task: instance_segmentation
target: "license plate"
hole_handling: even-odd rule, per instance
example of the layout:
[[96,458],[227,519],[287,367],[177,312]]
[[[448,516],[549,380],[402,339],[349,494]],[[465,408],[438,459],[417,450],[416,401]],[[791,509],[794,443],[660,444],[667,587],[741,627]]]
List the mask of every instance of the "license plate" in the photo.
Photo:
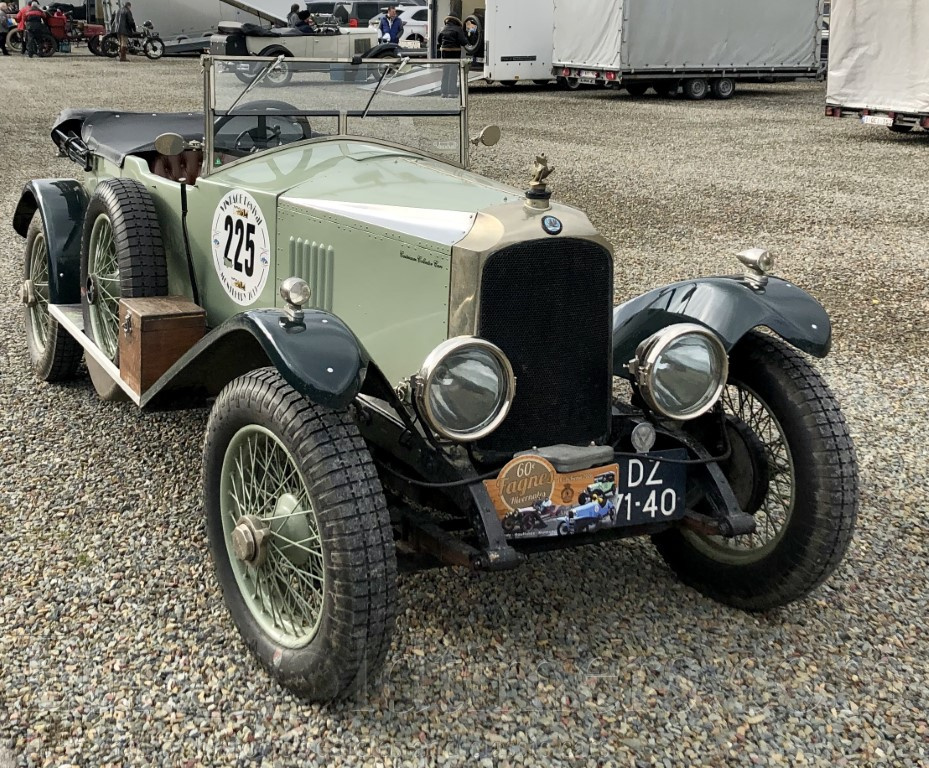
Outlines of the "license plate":
[[893,119],[885,116],[869,115],[861,116],[861,122],[865,124],[881,126],[893,126]]
[[582,84],[592,85],[596,85],[596,78],[581,77],[579,79],[579,83]]
[[596,80],[597,76],[597,72],[589,70],[582,70],[580,76],[585,79],[589,79]]
[[[618,527],[654,524],[679,519],[684,513],[686,471],[683,465],[665,463],[644,458],[624,458],[615,463],[572,473],[559,473],[544,458],[529,455],[516,458],[503,468],[496,479],[484,483],[495,506],[505,533],[509,538],[529,538],[567,536]],[[680,459],[688,457],[684,449],[652,452],[649,457]]]

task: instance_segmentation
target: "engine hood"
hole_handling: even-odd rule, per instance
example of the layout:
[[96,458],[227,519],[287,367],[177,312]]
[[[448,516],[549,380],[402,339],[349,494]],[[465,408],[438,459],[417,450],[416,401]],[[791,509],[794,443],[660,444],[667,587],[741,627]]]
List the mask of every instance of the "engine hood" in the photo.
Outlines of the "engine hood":
[[264,162],[245,163],[220,172],[228,182],[248,188],[278,193],[280,203],[333,216],[338,216],[448,245],[455,243],[469,231],[479,211],[524,198],[522,192],[451,165],[403,150],[367,141],[341,140],[306,144],[269,153]]

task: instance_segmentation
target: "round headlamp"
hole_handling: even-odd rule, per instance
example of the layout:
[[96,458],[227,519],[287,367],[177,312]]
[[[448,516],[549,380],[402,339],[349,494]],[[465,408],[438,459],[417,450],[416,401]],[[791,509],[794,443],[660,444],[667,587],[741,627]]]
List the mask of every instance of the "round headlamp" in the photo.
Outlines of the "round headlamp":
[[478,440],[494,431],[507,416],[515,393],[515,378],[511,364],[499,348],[487,341],[472,337],[463,336],[447,340],[434,349],[426,359],[416,379],[415,394],[420,411],[432,429],[441,436],[463,442]]
[[648,406],[660,415],[677,420],[693,419],[708,411],[718,400],[728,376],[728,358],[723,344],[714,333],[697,324],[683,323],[666,327],[641,342],[629,367]]

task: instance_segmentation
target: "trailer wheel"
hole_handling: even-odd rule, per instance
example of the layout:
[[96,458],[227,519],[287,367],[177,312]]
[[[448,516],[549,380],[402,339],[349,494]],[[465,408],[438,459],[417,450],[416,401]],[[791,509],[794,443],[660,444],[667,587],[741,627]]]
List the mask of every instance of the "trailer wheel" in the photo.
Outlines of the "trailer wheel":
[[565,85],[572,90],[578,90],[581,86],[580,79],[576,77],[569,77],[564,79]]
[[624,87],[631,97],[637,98],[642,97],[646,92],[649,86],[643,83],[634,82],[625,84]]
[[731,78],[719,78],[711,81],[710,85],[710,89],[713,97],[717,99],[724,100],[731,98],[735,90],[735,81]]
[[709,89],[706,79],[702,78],[688,78],[683,81],[683,90],[685,97],[691,100],[701,100],[706,98]]
[[898,125],[887,126],[889,130],[896,133],[908,133],[913,130],[913,125],[900,124]]

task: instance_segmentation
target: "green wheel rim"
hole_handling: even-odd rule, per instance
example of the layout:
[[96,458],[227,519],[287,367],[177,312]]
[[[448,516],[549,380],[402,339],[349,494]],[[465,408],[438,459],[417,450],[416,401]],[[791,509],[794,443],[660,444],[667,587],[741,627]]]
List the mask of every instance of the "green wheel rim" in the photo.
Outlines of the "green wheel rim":
[[110,360],[115,360],[118,350],[118,337],[120,282],[118,260],[111,222],[106,214],[100,214],[94,222],[91,232],[88,249],[88,281],[92,283],[94,293],[93,300],[89,307],[89,312],[92,335],[99,348],[105,353]]
[[[224,455],[221,479],[221,515],[228,556],[241,595],[254,619],[275,642],[284,647],[299,648],[309,643],[317,633],[322,618],[326,581],[322,544],[315,512],[304,481],[292,454],[272,431],[256,425],[247,425],[234,435]],[[232,534],[244,520],[252,521],[265,532],[262,558],[257,564],[244,561],[237,555]]]
[[744,384],[728,385],[721,398],[724,410],[747,424],[763,444],[768,465],[769,483],[767,492],[755,515],[756,529],[754,533],[730,538],[703,535],[690,531],[684,531],[687,537],[700,552],[717,561],[733,565],[745,565],[759,561],[771,553],[783,537],[794,511],[796,500],[796,476],[793,458],[782,427],[771,410],[758,394]]
[[47,243],[43,232],[39,232],[33,242],[29,258],[29,274],[28,278],[32,283],[35,300],[27,309],[30,317],[31,334],[38,353],[44,353],[47,347],[50,331],[51,319],[48,308],[49,302],[49,285],[48,252]]

